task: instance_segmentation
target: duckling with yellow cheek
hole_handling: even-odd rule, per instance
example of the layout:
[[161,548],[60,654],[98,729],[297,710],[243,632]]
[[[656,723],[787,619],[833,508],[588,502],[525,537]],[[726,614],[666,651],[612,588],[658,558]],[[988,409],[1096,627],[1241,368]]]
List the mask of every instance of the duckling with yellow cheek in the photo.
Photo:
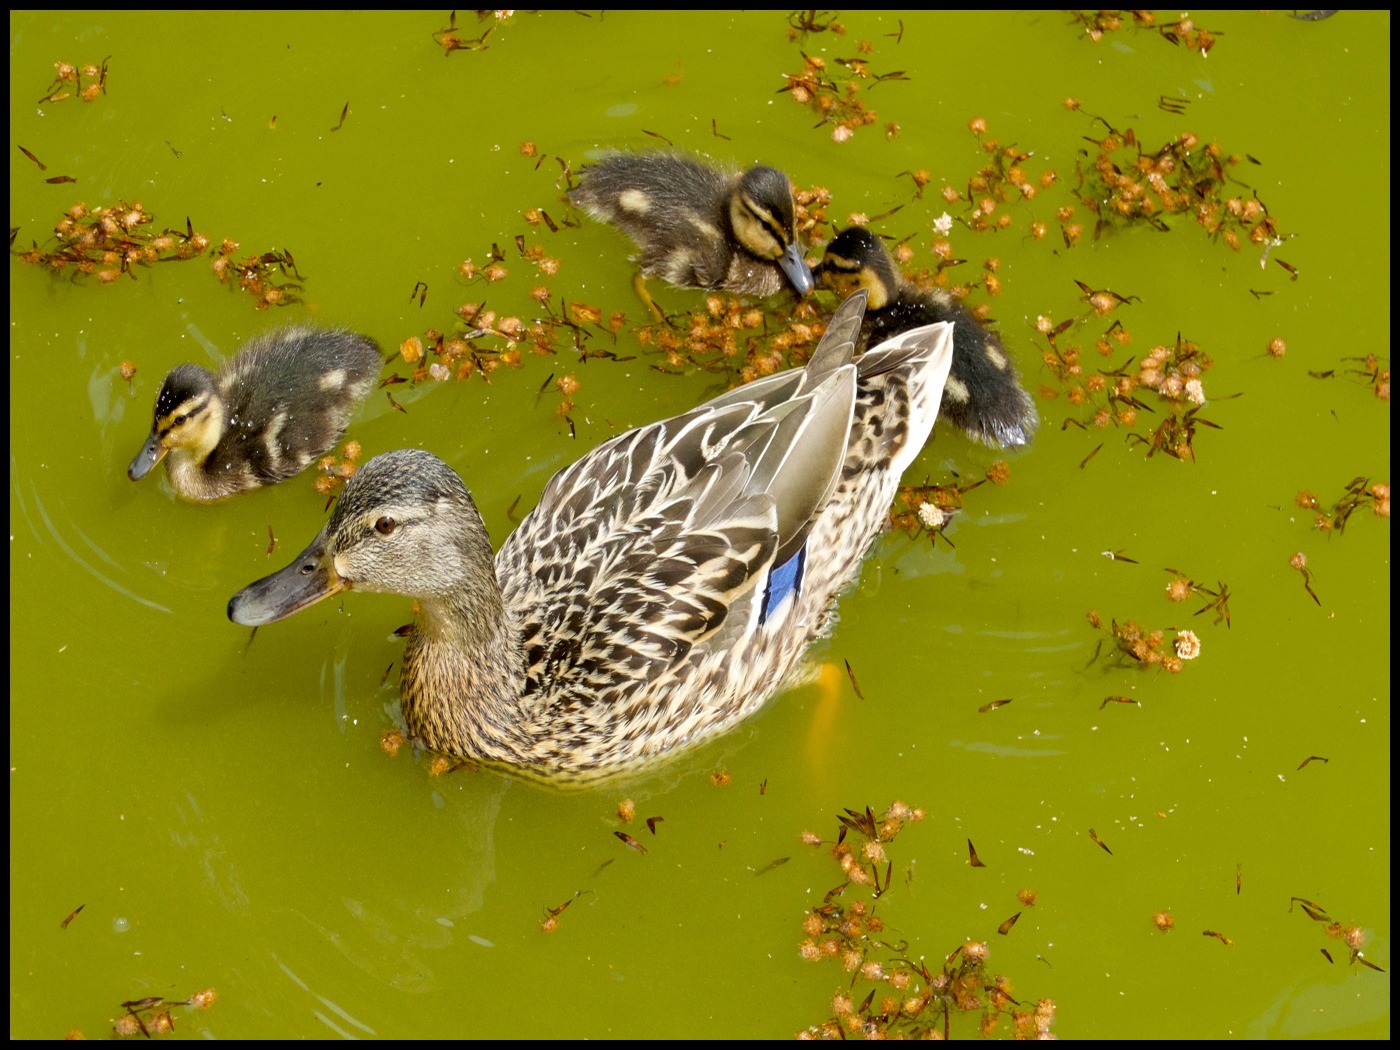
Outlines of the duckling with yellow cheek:
[[375,341],[347,330],[293,326],[256,337],[215,374],[195,364],[179,365],[166,376],[156,400],[151,432],[128,468],[128,478],[139,481],[164,459],[170,483],[180,497],[195,502],[214,502],[251,489],[279,482],[300,472],[336,444],[354,410],[374,386],[383,358]]
[[845,297],[862,288],[869,292],[869,305],[861,328],[860,347],[877,344],[909,329],[946,320],[954,325],[953,356],[950,375],[943,393],[941,415],[964,429],[972,438],[991,446],[1022,446],[1030,443],[1039,421],[1033,399],[1020,383],[1012,358],[997,336],[949,294],[939,290],[921,291],[903,278],[881,240],[863,227],[850,227],[831,241],[816,272],[820,285]]
[[570,192],[570,200],[597,219],[617,227],[637,242],[643,276],[661,278],[678,287],[718,289],[746,295],[769,296],[790,285],[801,296],[813,290],[814,282],[797,237],[792,189],[786,174],[761,164],[740,173],[720,169],[678,152],[612,153],[584,170],[582,183]]

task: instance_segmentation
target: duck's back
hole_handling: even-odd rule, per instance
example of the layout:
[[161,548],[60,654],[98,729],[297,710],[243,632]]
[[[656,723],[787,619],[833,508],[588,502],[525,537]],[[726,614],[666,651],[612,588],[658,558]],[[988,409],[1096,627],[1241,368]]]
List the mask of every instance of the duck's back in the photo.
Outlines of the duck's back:
[[824,629],[832,600],[854,577],[871,542],[882,529],[901,472],[919,451],[933,426],[951,355],[951,332],[941,327],[906,336],[851,363],[854,327],[840,353],[730,392],[691,413],[618,436],[557,476],[496,558],[505,601],[520,626],[526,657],[525,734],[535,740],[531,761],[557,774],[620,766],[723,730],[748,715],[770,697],[805,647]]

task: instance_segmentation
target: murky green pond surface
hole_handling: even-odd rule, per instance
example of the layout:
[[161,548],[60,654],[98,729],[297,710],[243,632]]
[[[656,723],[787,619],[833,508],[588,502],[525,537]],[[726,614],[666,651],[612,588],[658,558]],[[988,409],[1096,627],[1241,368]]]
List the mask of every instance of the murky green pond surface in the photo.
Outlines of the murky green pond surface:
[[[1278,13],[1200,16],[1218,42],[1207,57],[1132,26],[1092,43],[1069,15],[846,15],[847,31],[790,36],[784,14],[515,14],[474,49],[446,55],[433,38],[446,14],[11,14],[10,220],[17,250],[46,245],[66,208],[139,199],[157,223],[239,241],[240,256],[291,249],[306,303],[263,312],[196,261],[144,268],[107,286],[10,262],[10,1035],[108,1034],[125,1001],[218,989],[210,1010],[176,1009],[177,1034],[228,1037],[785,1037],[833,1017],[832,996],[891,989],[799,955],[803,919],[843,877],[828,850],[801,844],[804,829],[833,841],[840,812],[904,800],[928,813],[888,845],[890,881],[862,961],[925,960],[934,969],[966,940],[983,941],[1018,1000],[1055,999],[1065,1037],[1386,1037],[1390,1032],[1390,522],[1361,506],[1342,534],[1318,532],[1294,496],[1305,488],[1331,507],[1354,478],[1390,482],[1390,409],[1362,374],[1368,352],[1390,368],[1390,19],[1357,12],[1310,24]],[[628,315],[608,358],[532,357],[484,382],[404,384],[373,396],[350,430],[368,455],[407,445],[431,448],[464,474],[498,543],[554,471],[619,430],[682,410],[721,388],[716,374],[664,375],[634,332],[644,321],[623,236],[577,217],[562,200],[561,157],[577,170],[599,148],[673,144],[739,164],[763,159],[832,194],[831,221],[862,213],[932,266],[933,223],[988,158],[967,125],[975,117],[1059,182],[1003,209],[1015,222],[996,234],[953,225],[954,280],[973,283],[994,256],[1003,290],[990,304],[1045,419],[1031,450],[995,454],[942,425],[907,480],[974,479],[1004,458],[1010,483],[971,491],[944,544],[891,532],[877,546],[812,662],[839,669],[787,692],[738,730],[626,782],[567,795],[483,771],[430,777],[424,756],[383,754],[379,738],[395,724],[403,599],[354,595],[259,632],[253,643],[223,615],[232,592],[282,564],[318,530],[326,505],[308,477],[213,508],[177,503],[162,478],[126,481],[162,375],[177,362],[218,360],[271,324],[310,317],[367,331],[389,349],[430,328],[451,332],[464,301],[532,320],[531,288]],[[1290,239],[1234,252],[1188,220],[1115,231],[1068,248],[1056,217],[1106,127],[1095,116],[1153,148],[1186,130],[1253,160],[1233,169]],[[1122,428],[1088,429],[1042,358],[1039,317],[1083,322],[1058,340],[1086,350],[1119,318],[1134,340],[1113,362],[1186,337],[1214,359],[1192,461],[1147,454]],[[879,118],[843,144],[781,89],[806,53],[843,81],[857,56],[870,65],[860,96]],[[1196,630],[1204,651],[1177,676],[1098,659],[1089,608],[1109,619]],[[1229,625],[1166,599],[1167,566],[1231,595]],[[105,95],[46,102],[56,62],[99,63],[110,55]],[[1292,897],[1363,933],[1366,968]],[[487,265],[495,244],[509,276],[492,286],[458,275],[463,259]],[[1076,282],[1134,298],[1097,318]],[[571,431],[548,378],[578,377]],[[654,287],[669,310],[700,309],[703,296]],[[561,263],[552,278],[521,256],[517,238]],[[1305,553],[1316,604],[1289,559]],[[526,222],[528,208],[548,210],[559,231]],[[975,1035],[976,1013],[953,1018],[952,1034]],[[463,13],[463,39],[488,29]],[[931,173],[921,198],[908,172]]]

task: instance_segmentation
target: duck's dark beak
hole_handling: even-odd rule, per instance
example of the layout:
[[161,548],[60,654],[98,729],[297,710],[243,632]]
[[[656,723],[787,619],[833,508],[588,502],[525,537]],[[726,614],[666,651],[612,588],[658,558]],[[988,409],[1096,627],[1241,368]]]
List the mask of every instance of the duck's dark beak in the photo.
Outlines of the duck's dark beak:
[[168,450],[161,442],[158,433],[153,430],[140,450],[130,464],[127,473],[130,480],[135,481],[144,477],[163,459]]
[[243,588],[229,602],[227,612],[231,621],[246,626],[259,626],[283,619],[350,586],[336,571],[333,558],[329,551],[326,536],[323,532],[287,568]]
[[814,276],[803,256],[799,245],[794,242],[787,247],[782,256],[778,259],[778,263],[800,296],[806,296],[814,289]]

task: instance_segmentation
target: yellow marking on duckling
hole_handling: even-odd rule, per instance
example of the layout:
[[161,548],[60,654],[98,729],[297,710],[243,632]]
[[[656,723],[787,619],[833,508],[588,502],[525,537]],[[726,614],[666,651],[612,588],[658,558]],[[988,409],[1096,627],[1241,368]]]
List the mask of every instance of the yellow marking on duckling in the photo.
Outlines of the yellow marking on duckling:
[[944,388],[944,401],[961,404],[970,402],[970,392],[968,387],[958,379],[950,375]]
[[709,240],[716,242],[723,240],[723,234],[715,225],[696,212],[692,211],[687,213],[686,218],[696,230]]
[[618,205],[624,211],[643,216],[652,210],[652,200],[646,192],[635,188],[622,191],[618,196]]
[[984,345],[983,349],[986,356],[990,363],[1000,371],[1005,371],[1009,365],[1009,361],[1006,355],[997,345],[994,341],[988,340]]
[[342,369],[334,369],[323,374],[318,381],[318,385],[321,390],[329,391],[339,389],[344,386],[346,379],[346,372]]
[[211,397],[206,394],[188,399],[178,405],[159,420],[157,427],[162,439],[171,432],[182,429],[190,423],[200,418],[211,401]]
[[[207,395],[184,403],[168,416],[169,425],[160,435],[161,444],[168,449],[177,453],[177,458],[187,457],[201,464],[215,449],[224,429],[221,406],[215,411],[215,398]],[[185,422],[176,423],[182,416]]]
[[731,205],[730,216],[736,239],[745,250],[758,257],[772,261],[782,257],[786,245],[777,233],[778,227],[768,212],[763,210],[746,198],[736,198]]
[[271,463],[274,468],[280,465],[282,458],[279,442],[280,434],[287,420],[287,411],[279,411],[267,424],[264,431],[264,444]]
[[694,253],[687,250],[683,250],[674,253],[667,261],[666,266],[659,275],[671,283],[684,287],[691,283],[694,269]]

